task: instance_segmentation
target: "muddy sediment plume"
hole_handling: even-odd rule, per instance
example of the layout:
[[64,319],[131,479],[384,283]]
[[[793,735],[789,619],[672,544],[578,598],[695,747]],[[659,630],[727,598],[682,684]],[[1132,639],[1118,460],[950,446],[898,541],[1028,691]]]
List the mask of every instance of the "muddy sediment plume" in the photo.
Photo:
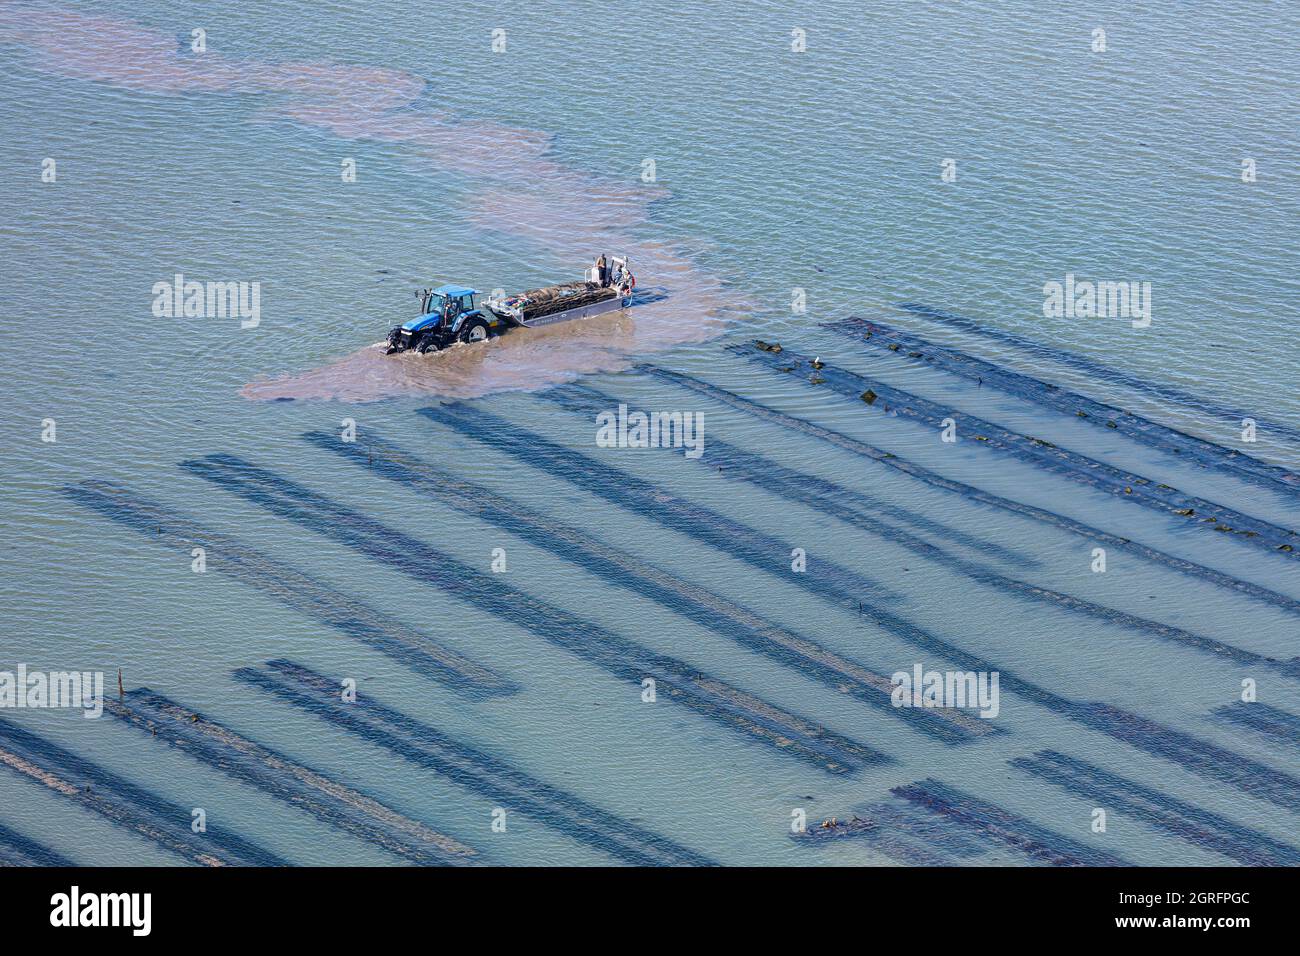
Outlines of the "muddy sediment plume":
[[[416,165],[453,173],[467,182],[463,228],[495,233],[537,248],[554,264],[556,281],[578,278],[600,252],[629,256],[638,280],[638,302],[631,309],[543,330],[517,329],[501,339],[429,355],[383,356],[378,344],[390,328],[411,315],[393,315],[341,357],[318,368],[278,375],[248,384],[242,392],[249,399],[371,401],[399,395],[431,395],[466,398],[512,390],[531,390],[574,379],[585,373],[627,368],[633,357],[715,337],[725,330],[728,316],[745,307],[720,277],[701,268],[680,248],[645,238],[651,204],[668,194],[656,184],[614,182],[562,165],[550,153],[551,136],[539,131],[468,118],[427,106],[426,79],[402,70],[328,62],[265,62],[227,57],[212,49],[198,57],[184,52],[173,35],[124,20],[61,9],[17,5],[0,7],[0,41],[19,45],[32,69],[145,94],[266,94],[265,118],[319,129],[345,140],[390,144]],[[409,298],[398,297],[394,309],[409,305]],[[508,288],[513,278],[504,274],[500,283]]]

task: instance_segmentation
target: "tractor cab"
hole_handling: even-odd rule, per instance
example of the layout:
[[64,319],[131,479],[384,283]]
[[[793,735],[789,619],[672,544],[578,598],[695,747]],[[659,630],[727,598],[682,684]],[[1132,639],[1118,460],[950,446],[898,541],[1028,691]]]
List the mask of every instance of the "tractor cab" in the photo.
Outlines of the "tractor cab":
[[441,349],[459,340],[474,342],[488,338],[491,324],[484,318],[479,302],[479,291],[471,288],[452,285],[444,285],[435,289],[428,288],[417,290],[416,295],[420,302],[420,310],[417,316],[391,331],[388,338],[389,353],[410,350],[425,352]]
[[454,323],[460,315],[479,311],[478,290],[457,286],[445,285],[435,289],[419,289],[416,294],[421,303],[420,312],[417,318],[405,323],[403,327],[412,331],[435,323],[444,324]]

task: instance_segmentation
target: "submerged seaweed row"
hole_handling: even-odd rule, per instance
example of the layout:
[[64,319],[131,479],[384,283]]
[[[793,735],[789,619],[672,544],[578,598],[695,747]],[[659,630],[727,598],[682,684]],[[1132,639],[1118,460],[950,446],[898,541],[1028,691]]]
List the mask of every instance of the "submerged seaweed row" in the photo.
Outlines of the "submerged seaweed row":
[[1034,862],[1057,866],[1114,866],[1129,865],[1125,860],[1055,833],[1005,809],[931,779],[892,789],[895,802],[880,802],[846,820],[832,819],[797,836],[799,842],[810,846],[846,839],[863,840],[879,851],[905,865],[952,866],[989,856],[992,847],[999,844]]
[[[1300,809],[1300,779],[1192,736],[1107,704],[1072,701],[1037,685],[996,664],[964,650],[879,606],[858,600],[858,614],[925,654],[952,662],[967,671],[999,672],[1001,688],[1136,748],[1171,761],[1196,774],[1225,783],[1289,809]],[[427,416],[534,466],[548,465],[554,474],[616,505],[743,558],[744,552],[731,546],[729,537],[716,535],[714,521],[726,521],[748,532],[753,530],[694,505],[688,506],[663,488],[557,444],[479,408],[445,407],[422,410]],[[842,589],[830,575],[805,573],[779,576],[840,606],[857,598]],[[772,575],[779,575],[767,561],[750,562]]]
[[1279,742],[1295,748],[1300,746],[1300,716],[1270,706],[1259,702],[1248,702],[1239,701],[1219,708],[1213,712],[1215,717],[1250,729]]
[[233,539],[210,530],[120,486],[103,481],[90,480],[61,489],[67,497],[174,550],[187,554],[196,545],[206,549],[208,567],[225,573],[268,596],[383,653],[421,675],[437,681],[467,696],[503,695],[518,691],[517,685],[488,668],[435,641],[427,635],[355,599],[340,594],[337,589]]
[[364,441],[343,442],[334,435],[316,432],[303,436],[309,441],[437,501],[488,522],[593,573],[609,583],[631,590],[693,621],[707,629],[909,723],[939,740],[957,742],[996,732],[989,722],[957,711],[894,707],[890,699],[894,686],[890,679],[843,657],[803,635],[791,631],[704,588],[675,577],[576,528],[543,515],[507,497],[442,470],[368,431]]
[[[1017,566],[1038,567],[1042,564],[1031,555],[967,533],[904,507],[898,506],[865,493],[855,491],[845,496],[843,487],[810,475],[806,479],[826,495],[839,498],[851,506],[865,508],[875,515],[884,515],[915,530],[968,548]],[[538,396],[570,410],[581,412],[603,411],[610,406],[597,404],[616,400],[593,387],[572,383],[547,389]],[[648,366],[641,366],[639,370],[653,372],[659,371]]]
[[313,816],[319,820],[419,865],[454,865],[474,862],[477,851],[389,808],[379,802],[252,740],[143,687],[130,692],[124,701],[105,701],[108,713],[164,741],[200,761]]
[[947,311],[913,303],[904,303],[900,308],[939,323],[1009,344],[1033,354],[1085,372],[1097,379],[1113,382],[1142,393],[1150,394],[1234,422],[1239,422],[1245,418],[1254,418],[1262,429],[1300,441],[1300,430],[1288,425],[1264,421],[1254,414],[1228,408],[1208,402],[1200,397],[1168,385],[1146,381],[1129,373],[1110,368],[1086,357],[963,317]]
[[1001,844],[1034,862],[1057,866],[1127,866],[1126,860],[1048,830],[1019,815],[933,779],[929,778],[890,790],[895,797],[941,821],[936,834],[946,840],[955,828],[965,830],[980,843],[954,841],[957,852],[900,839],[899,830],[913,835],[925,832],[907,812],[884,803],[866,810],[867,817],[854,816],[846,821],[832,820],[796,836],[800,841],[815,844],[847,838],[862,838],[893,858],[911,865],[952,865],[954,856],[967,859],[987,851],[988,844]]
[[[869,509],[873,515],[883,515],[919,531],[1021,567],[1039,567],[1041,563],[1031,555],[972,535],[916,512],[861,492],[852,492],[845,496],[843,487],[810,475],[804,479],[828,496],[842,498],[848,504]],[[576,383],[550,388],[538,396],[571,410],[583,412],[602,411],[610,407],[607,403],[615,400],[595,388]],[[641,366],[640,370],[655,373],[660,371],[648,366]],[[710,438],[710,449],[714,439]]]
[[1119,810],[1195,845],[1218,852],[1247,866],[1300,866],[1300,850],[1211,812],[1078,759],[1049,750],[1011,760],[1011,765],[1067,791],[1085,798],[1095,805]]
[[[747,481],[780,497],[797,502],[873,534],[936,563],[1002,592],[1145,633],[1234,663],[1271,666],[1289,672],[1296,670],[1296,662],[1287,663],[1189,631],[1003,575],[992,569],[944,551],[909,532],[843,503],[856,493],[850,488],[798,471],[760,455],[745,451],[713,436],[709,441],[707,463],[719,466],[726,477]],[[610,407],[617,400],[598,390],[582,386],[566,386],[556,400],[571,410],[592,411]]]
[[655,677],[664,696],[774,749],[836,773],[847,773],[889,759],[881,753],[706,674],[686,662],[656,652],[585,619],[511,587],[402,532],[269,471],[230,456],[212,456],[183,464],[186,469],[263,507],[270,512],[340,542],[419,581],[439,587],[473,607],[507,621],[602,668],[618,678],[639,685],[646,677]]
[[196,864],[211,866],[233,865],[280,866],[289,865],[276,855],[211,822],[204,834],[191,831],[191,812],[23,728],[9,720],[0,718],[0,763],[114,823]]
[[713,861],[666,838],[533,777],[501,760],[364,694],[354,702],[344,702],[339,692],[340,683],[294,662],[275,659],[261,668],[246,667],[235,671],[235,677],[360,738],[381,747],[420,767],[432,770],[480,796],[527,815],[576,840],[626,862],[638,865],[713,865]]
[[854,317],[822,325],[863,341],[965,378],[1076,417],[1096,426],[1108,428],[1163,452],[1180,456],[1181,460],[1220,470],[1269,489],[1293,496],[1300,493],[1300,475],[1243,453],[1185,433],[1143,417],[1021,373],[1008,370],[950,347],[939,346],[917,336],[864,319]]
[[763,420],[789,428],[901,472],[918,481],[1013,514],[1038,521],[1130,553],[1193,577],[1300,615],[1300,601],[1262,586],[1154,549],[1135,541],[1089,526],[1074,519],[1030,505],[1014,501],[949,478],[855,438],[766,406],[711,383],[675,371],[644,365],[637,370],[709,397]]
[[0,866],[25,867],[69,867],[75,864],[56,851],[7,826],[0,824]]
[[914,839],[936,845],[941,852],[957,861],[977,858],[989,852],[989,844],[950,818],[934,815],[912,803],[891,795],[890,800],[879,804],[873,809],[873,818],[883,825],[892,827]]
[[845,839],[862,840],[878,851],[902,864],[912,866],[953,866],[989,853],[989,844],[979,839],[952,819],[933,815],[926,810],[897,797],[876,803],[845,820],[830,818],[811,828],[792,835],[796,843],[810,847]]
[[1107,704],[1089,703],[1081,720],[1148,753],[1168,759],[1199,775],[1229,784],[1244,792],[1294,811],[1300,811],[1300,778],[1243,755]]
[[816,573],[789,573],[789,559],[794,545],[671,493],[668,489],[555,443],[476,406],[445,405],[418,410],[428,418],[448,425],[477,440],[506,451],[527,463],[542,467],[593,494],[662,525],[703,542],[754,567],[852,610],[870,599],[898,600],[899,596],[870,578],[825,559],[818,560]]
[[1122,858],[1091,847],[1046,829],[1018,815],[933,779],[926,779],[909,785],[893,788],[892,793],[926,808],[932,812],[958,821],[986,838],[1000,842],[1034,860],[1057,866],[1129,866]]
[[759,344],[725,346],[729,351],[783,372],[800,374],[813,385],[823,385],[844,397],[861,398],[866,406],[880,405],[882,409],[938,428],[951,416],[960,415],[966,428],[978,429],[973,439],[1044,470],[1165,514],[1192,519],[1198,528],[1210,524],[1214,530],[1229,533],[1235,538],[1300,561],[1300,536],[1293,531],[1115,467],[1034,437],[1025,436],[965,412],[955,412],[934,402],[852,372],[820,363],[815,368],[809,357],[784,351],[776,352]]
[[860,840],[866,843],[873,849],[906,866],[943,866],[952,865],[953,861],[933,848],[923,844],[918,844],[897,832],[895,823],[887,823],[876,818],[874,813],[867,811],[868,815],[864,817],[855,815],[847,820],[829,819],[814,829],[792,834],[796,843],[805,846],[815,846],[846,839]]

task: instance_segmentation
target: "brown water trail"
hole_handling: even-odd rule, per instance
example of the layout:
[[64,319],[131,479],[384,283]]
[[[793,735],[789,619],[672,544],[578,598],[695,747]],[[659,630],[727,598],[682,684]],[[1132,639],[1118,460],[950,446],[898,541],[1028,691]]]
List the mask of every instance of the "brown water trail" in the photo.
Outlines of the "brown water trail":
[[[555,262],[554,282],[576,279],[599,251],[631,257],[641,292],[654,292],[647,303],[619,312],[541,330],[516,330],[497,340],[429,355],[382,356],[377,341],[318,368],[249,383],[241,393],[252,400],[305,399],[365,402],[404,394],[468,398],[510,390],[537,390],[590,373],[627,369],[638,357],[719,336],[746,306],[719,276],[706,272],[674,246],[636,237],[650,231],[649,206],[669,194],[656,184],[622,184],[564,166],[549,155],[551,137],[543,132],[482,120],[461,120],[449,111],[411,109],[428,85],[417,75],[389,68],[310,62],[269,63],[228,58],[212,50],[197,56],[182,50],[177,37],[123,20],[82,14],[69,9],[7,4],[0,6],[0,40],[27,48],[32,69],[144,93],[240,92],[269,94],[264,116],[327,130],[338,138],[392,143],[417,162],[466,177],[472,184],[464,225],[532,243]],[[396,321],[388,320],[373,332],[379,340]],[[511,287],[510,275],[502,275],[501,285]]]

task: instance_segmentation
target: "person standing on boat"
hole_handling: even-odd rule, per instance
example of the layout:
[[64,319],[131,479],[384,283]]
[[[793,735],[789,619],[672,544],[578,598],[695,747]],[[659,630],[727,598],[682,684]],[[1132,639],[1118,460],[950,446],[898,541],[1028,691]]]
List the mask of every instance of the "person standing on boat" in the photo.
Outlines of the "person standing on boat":
[[608,265],[604,254],[602,253],[597,259],[595,264],[598,284],[601,288],[608,286]]

